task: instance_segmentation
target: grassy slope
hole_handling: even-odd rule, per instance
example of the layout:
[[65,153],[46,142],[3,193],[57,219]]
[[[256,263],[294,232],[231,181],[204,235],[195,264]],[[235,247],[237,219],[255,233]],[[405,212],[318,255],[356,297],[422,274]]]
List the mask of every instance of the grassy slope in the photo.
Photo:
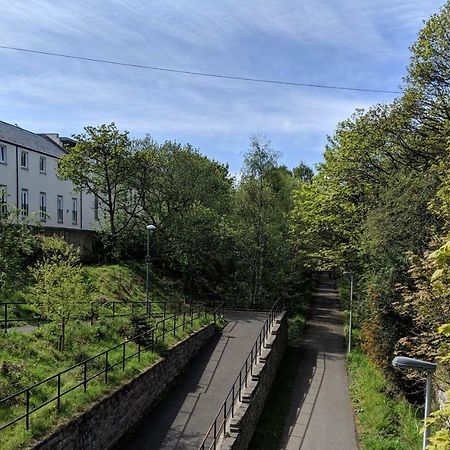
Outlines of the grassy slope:
[[403,399],[393,397],[388,395],[388,383],[380,370],[373,366],[369,361],[367,357],[360,349],[356,348],[352,352],[348,360],[348,367],[350,379],[350,391],[357,417],[359,435],[363,448],[369,450],[413,450],[422,448],[420,429],[422,424],[414,408]]
[[[58,330],[55,324],[44,325],[32,334],[25,335],[12,332],[2,335],[2,345],[0,349],[0,399],[49,376],[58,371],[69,367],[91,356],[99,353],[123,341],[135,333],[128,316],[113,319],[101,319],[91,325],[87,322],[74,321],[68,325],[66,341],[67,345],[64,354],[57,351]],[[102,377],[90,381],[88,390],[85,394],[82,388],[69,393],[62,401],[62,411],[58,415],[53,404],[32,415],[30,431],[26,432],[24,422],[20,422],[15,426],[1,432],[2,449],[20,448],[33,438],[41,435],[75,413],[84,409],[95,399],[109,391],[116,385],[122,383],[159,358],[159,354],[148,352],[142,358],[140,364],[135,357],[127,362],[125,371],[120,367],[114,369],[110,375],[108,385],[103,384]],[[129,266],[109,265],[109,266],[86,267],[86,276],[93,289],[93,299],[115,301],[134,299],[142,300],[145,295],[142,280]],[[156,280],[153,299],[180,300],[180,295],[168,280]],[[4,423],[25,412],[25,395],[17,401],[0,409],[0,423]],[[49,383],[34,390],[30,403],[36,405],[52,397],[56,391],[56,383]],[[171,345],[194,330],[199,328],[207,321],[196,320],[193,328],[187,327],[185,333],[179,332],[176,337],[168,340],[167,345]],[[81,373],[71,373],[62,378],[63,389],[67,389],[80,381]],[[109,363],[112,364],[121,358],[121,347],[110,355]],[[127,346],[127,354],[133,353],[137,346],[133,343]],[[92,367],[90,375],[98,371],[102,367]]]

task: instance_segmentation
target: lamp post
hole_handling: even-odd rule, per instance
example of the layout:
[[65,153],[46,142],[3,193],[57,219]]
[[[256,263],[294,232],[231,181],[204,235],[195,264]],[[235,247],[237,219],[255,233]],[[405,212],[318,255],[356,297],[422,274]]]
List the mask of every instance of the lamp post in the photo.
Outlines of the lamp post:
[[150,285],[150,234],[156,229],[156,225],[151,224],[146,226],[147,232],[147,251],[145,259],[146,265],[146,311],[147,315],[151,315],[151,304],[149,295]]
[[353,272],[351,271],[347,271],[342,274],[344,275],[350,275],[350,300],[349,319],[348,340],[348,353],[350,353],[351,349],[352,329],[352,313],[353,293]]
[[399,356],[394,358],[392,362],[393,367],[400,369],[410,369],[425,372],[427,376],[426,383],[425,409],[424,420],[423,450],[425,450],[428,444],[429,434],[429,429],[427,425],[426,421],[430,413],[431,405],[432,383],[432,376],[436,369],[437,365],[436,363],[429,362],[411,358]]

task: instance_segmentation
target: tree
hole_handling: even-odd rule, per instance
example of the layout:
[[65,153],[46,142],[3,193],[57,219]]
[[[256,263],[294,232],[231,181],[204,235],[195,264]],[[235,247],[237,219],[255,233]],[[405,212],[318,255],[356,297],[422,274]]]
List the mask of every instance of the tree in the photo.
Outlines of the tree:
[[16,211],[11,211],[5,215],[0,215],[0,291],[1,295],[6,301],[10,300],[9,296],[26,284],[27,269],[26,266],[29,259],[37,247],[35,239],[28,224],[17,220],[18,215]]
[[34,283],[29,289],[28,298],[42,315],[49,320],[60,324],[60,336],[58,349],[64,352],[65,342],[65,328],[70,319],[78,318],[87,310],[83,302],[87,302],[87,291],[79,261],[79,252],[73,247],[61,239],[54,237],[42,237],[42,259],[31,268],[31,273]]
[[85,127],[85,133],[73,136],[77,143],[58,163],[58,173],[61,178],[71,180],[78,189],[94,194],[99,199],[99,205],[107,221],[101,225],[107,236],[107,243],[109,252],[114,253],[117,239],[121,235],[138,212],[140,205],[140,199],[132,189],[132,182],[139,170],[130,151],[131,144],[127,132],[121,133],[113,122],[109,125],[91,126]]
[[302,182],[312,182],[312,181],[314,174],[313,170],[303,162],[300,162],[297,166],[293,168],[292,172],[295,178],[296,178]]

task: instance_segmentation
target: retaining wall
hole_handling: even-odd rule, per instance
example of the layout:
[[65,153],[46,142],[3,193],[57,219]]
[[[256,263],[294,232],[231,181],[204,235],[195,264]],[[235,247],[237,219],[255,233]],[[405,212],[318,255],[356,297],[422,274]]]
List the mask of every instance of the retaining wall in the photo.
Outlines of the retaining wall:
[[127,431],[139,423],[144,414],[152,408],[190,361],[216,332],[215,325],[209,325],[179,343],[166,354],[165,358],[147,369],[131,381],[119,388],[107,397],[92,406],[89,410],[58,429],[57,431],[34,446],[34,449],[45,450],[101,450],[113,447]]
[[248,387],[243,392],[243,398],[249,399],[239,405],[229,426],[230,431],[220,444],[220,450],[247,450],[257,425],[282,359],[287,345],[287,317],[285,313],[279,318],[277,326],[273,330],[270,338],[260,358],[260,361],[255,370],[253,380],[248,383]]

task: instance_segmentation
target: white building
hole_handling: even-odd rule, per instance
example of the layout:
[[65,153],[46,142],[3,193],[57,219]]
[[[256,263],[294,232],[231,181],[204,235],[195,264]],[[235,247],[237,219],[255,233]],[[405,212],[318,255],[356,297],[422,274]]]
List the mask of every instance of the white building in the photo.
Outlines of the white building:
[[43,227],[64,230],[93,230],[98,229],[98,204],[92,194],[76,192],[71,182],[60,180],[56,174],[57,163],[59,158],[66,154],[63,143],[75,143],[70,138],[59,138],[58,134],[37,134],[7,123],[0,121],[0,203],[3,213],[8,208],[17,208],[24,219],[28,217],[40,221]]

